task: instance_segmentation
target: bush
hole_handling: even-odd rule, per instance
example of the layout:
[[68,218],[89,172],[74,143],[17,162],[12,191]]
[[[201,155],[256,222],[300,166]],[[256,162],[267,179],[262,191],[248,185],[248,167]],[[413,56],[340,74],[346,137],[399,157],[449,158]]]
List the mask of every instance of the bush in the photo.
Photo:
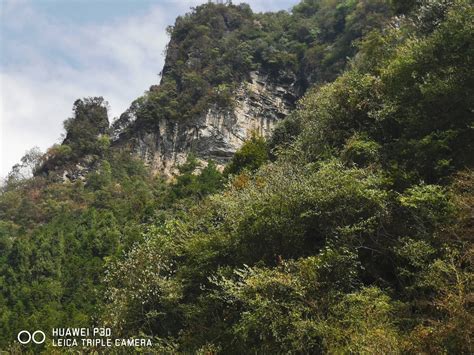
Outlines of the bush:
[[355,164],[362,167],[378,163],[380,159],[379,153],[381,146],[376,142],[358,134],[356,134],[350,138],[349,138],[341,153],[342,159],[346,162]]
[[237,174],[246,169],[252,172],[256,171],[260,166],[268,160],[269,156],[267,144],[263,137],[253,133],[250,138],[246,140],[240,149],[236,151],[230,163],[224,168],[224,175]]

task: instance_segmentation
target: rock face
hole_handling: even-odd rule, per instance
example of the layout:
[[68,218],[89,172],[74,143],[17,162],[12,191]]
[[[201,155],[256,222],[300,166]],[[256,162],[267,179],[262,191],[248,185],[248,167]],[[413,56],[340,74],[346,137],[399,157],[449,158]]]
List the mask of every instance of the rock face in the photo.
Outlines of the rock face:
[[[151,131],[136,131],[132,140],[128,137],[123,140],[129,143],[133,141],[132,151],[143,160],[157,173],[162,173],[170,178],[177,170],[177,166],[183,163],[191,152],[201,161],[212,159],[221,167],[230,160],[233,155],[242,145],[245,140],[253,131],[264,136],[268,136],[277,122],[285,117],[295,105],[296,96],[294,84],[272,82],[267,75],[257,72],[252,72],[249,81],[243,82],[234,94],[234,103],[231,107],[224,109],[214,106],[209,107],[207,112],[182,122],[163,119],[157,125],[158,129]],[[134,117],[127,116],[122,118],[114,124],[113,138],[119,145],[122,139],[121,133],[134,121]]]

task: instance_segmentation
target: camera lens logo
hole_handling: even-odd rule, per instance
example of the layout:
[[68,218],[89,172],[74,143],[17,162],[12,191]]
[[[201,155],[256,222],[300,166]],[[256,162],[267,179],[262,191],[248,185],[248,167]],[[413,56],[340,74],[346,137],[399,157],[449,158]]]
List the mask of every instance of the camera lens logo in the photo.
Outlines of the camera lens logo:
[[29,331],[23,330],[18,333],[17,338],[18,342],[22,344],[27,344],[31,342],[32,341],[36,344],[41,344],[45,342],[46,336],[44,332],[40,330],[34,331],[36,332],[30,333]]

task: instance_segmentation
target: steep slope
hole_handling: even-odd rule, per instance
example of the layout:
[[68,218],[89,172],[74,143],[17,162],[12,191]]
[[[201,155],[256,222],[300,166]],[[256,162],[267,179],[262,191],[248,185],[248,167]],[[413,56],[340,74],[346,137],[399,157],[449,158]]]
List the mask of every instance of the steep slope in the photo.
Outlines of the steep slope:
[[[474,76],[473,63],[474,6],[467,0],[424,2],[414,14],[379,32],[374,32],[365,38],[356,64],[333,82],[307,92],[291,119],[299,129],[280,135],[281,154],[255,172],[243,171],[229,181],[223,193],[216,194],[165,223],[158,223],[128,255],[110,267],[106,320],[126,336],[142,332],[156,338],[163,352],[331,354],[348,353],[473,354],[473,245],[472,241],[474,196],[472,106]],[[140,288],[133,282],[141,279]]]
[[316,1],[304,1],[290,13],[254,14],[247,5],[229,5],[207,4],[194,9],[191,13],[177,19],[175,26],[169,29],[170,39],[160,85],[154,86],[142,97],[135,101],[129,109],[112,126],[114,146],[129,147],[155,171],[169,176],[177,171],[176,167],[186,160],[187,155],[191,152],[201,160],[214,160],[221,166],[228,162],[235,152],[251,134],[256,133],[268,137],[276,123],[282,119],[294,108],[296,100],[302,95],[310,84],[332,79],[344,66],[348,57],[355,53],[353,44],[365,31],[382,26],[390,13],[388,6],[382,1],[357,4],[342,1],[335,12],[332,4]]
[[[351,57],[355,55],[357,41],[368,31],[383,27],[393,12],[384,0],[360,1],[337,1],[337,5],[326,1],[304,0],[290,12],[255,14],[247,4],[205,4],[178,18],[174,26],[168,29],[170,37],[160,83],[152,86],[140,97],[107,130],[103,123],[109,118],[97,118],[100,127],[93,137],[73,139],[75,127],[84,127],[84,131],[96,132],[84,126],[84,117],[95,117],[100,110],[106,115],[106,102],[101,98],[85,99],[81,114],[74,106],[75,116],[67,121],[65,127],[68,136],[61,145],[53,147],[43,159],[43,163],[37,174],[53,176],[59,180],[83,178],[97,167],[97,159],[108,146],[108,135],[113,149],[131,151],[134,156],[141,158],[154,173],[170,177],[178,173],[178,166],[183,164],[191,152],[201,163],[213,159],[220,170],[251,135],[256,134],[268,138],[276,124],[288,115],[295,107],[296,102],[310,86],[332,80],[345,68]],[[83,144],[92,146],[86,150]]]
[[[428,1],[413,15],[390,21],[391,11],[385,0],[304,0],[290,12],[254,14],[248,6],[206,4],[181,17],[169,31],[171,36],[160,84],[150,88],[109,128],[105,101],[101,97],[78,100],[65,126],[67,134],[63,144],[52,147],[31,179],[12,177],[0,192],[0,347],[11,351],[54,352],[50,344],[10,349],[19,330],[110,325],[115,336],[145,336],[153,340],[156,352],[289,353],[354,352],[354,348],[374,352],[471,352],[469,340],[469,266],[472,205],[472,103],[472,9],[467,0]],[[198,173],[190,151],[201,160],[214,159],[221,165],[232,160],[223,175],[212,162]],[[266,140],[254,135],[231,157],[252,131],[268,135],[276,122],[279,130],[269,140],[276,151],[268,152]],[[183,160],[174,182],[165,181],[159,173],[172,174]],[[294,111],[296,98],[304,98]]]
[[[130,113],[124,114],[114,125],[114,137],[117,137],[116,145],[131,144],[133,151],[151,167],[153,171],[163,173],[168,176],[177,172],[176,167],[184,163],[189,153],[193,152],[200,160],[213,160],[222,166],[230,160],[235,152],[251,134],[255,132],[262,136],[269,137],[275,124],[286,116],[294,106],[296,96],[292,85],[278,85],[271,81],[268,76],[257,72],[251,72],[249,81],[242,82],[237,89],[232,92],[233,100],[231,107],[222,107],[217,104],[210,104],[206,111],[183,120],[170,120],[165,117],[158,120],[153,129],[135,129]],[[123,133],[126,128],[134,130],[132,134]]]

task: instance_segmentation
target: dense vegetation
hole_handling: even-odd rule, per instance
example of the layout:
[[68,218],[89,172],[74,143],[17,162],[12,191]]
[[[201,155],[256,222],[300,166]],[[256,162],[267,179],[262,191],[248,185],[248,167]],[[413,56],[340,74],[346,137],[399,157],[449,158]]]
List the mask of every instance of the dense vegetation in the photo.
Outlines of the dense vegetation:
[[[171,77],[182,93],[191,88],[177,82],[190,75],[190,66],[180,63],[181,57],[207,45],[187,37],[204,33],[237,43],[223,47],[194,74],[209,90],[236,81],[249,70],[230,65],[224,54],[238,45],[248,45],[252,64],[309,77],[307,85],[315,83],[302,98],[297,109],[277,127],[268,142],[254,134],[244,145],[221,175],[212,161],[201,167],[191,155],[172,184],[150,175],[145,166],[126,151],[109,147],[106,130],[81,132],[92,122],[105,122],[104,102],[99,98],[76,101],[73,116],[65,125],[67,134],[64,143],[42,158],[34,151],[23,159],[24,168],[38,161],[34,178],[23,178],[17,166],[2,189],[0,200],[0,285],[0,346],[7,349],[19,328],[34,327],[109,325],[121,336],[149,336],[159,352],[250,353],[472,353],[473,311],[472,245],[474,193],[473,157],[474,9],[468,0],[407,2],[313,0],[302,2],[290,13],[252,15],[248,6],[204,5],[178,21],[172,31],[169,67],[165,67],[162,84],[136,103],[141,111],[149,103],[165,115],[172,99],[166,88]],[[84,179],[63,183],[51,167],[85,162],[91,163],[91,170]],[[276,49],[266,58],[255,44],[259,41]],[[200,100],[211,100],[205,90],[188,103],[194,108]],[[218,79],[216,67],[228,72]],[[250,35],[254,23],[262,32]],[[226,32],[226,26],[234,26],[242,30]],[[148,116],[151,121],[160,117],[154,113]]]
[[197,7],[192,13],[177,18],[175,25],[169,28],[170,39],[160,85],[152,86],[146,94],[134,101],[129,109],[115,125],[119,127],[123,121],[134,120],[123,134],[138,129],[155,129],[157,122],[164,118],[168,120],[186,120],[214,105],[228,107],[233,104],[232,94],[241,81],[249,77],[251,71],[257,71],[270,76],[275,82],[294,83],[299,92],[304,92],[309,85],[334,79],[346,65],[347,59],[355,54],[354,44],[366,32],[374,28],[381,28],[393,11],[385,0],[358,1],[312,1],[305,1],[294,7],[292,13],[284,12],[256,14],[245,4],[227,6],[210,4]]

